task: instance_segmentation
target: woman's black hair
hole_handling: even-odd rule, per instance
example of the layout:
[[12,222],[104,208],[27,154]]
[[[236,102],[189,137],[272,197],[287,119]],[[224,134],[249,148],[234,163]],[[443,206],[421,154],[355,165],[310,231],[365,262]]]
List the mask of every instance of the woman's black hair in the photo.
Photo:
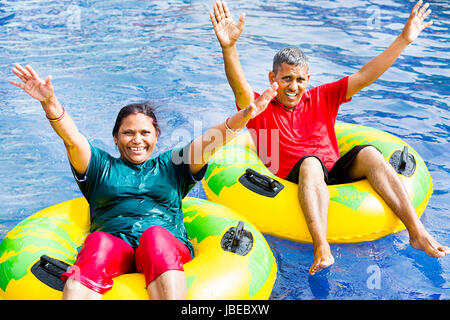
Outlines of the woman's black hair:
[[159,136],[161,131],[156,119],[154,106],[149,102],[145,102],[143,103],[136,103],[130,104],[122,108],[119,112],[117,116],[116,121],[112,133],[113,137],[117,137],[118,132],[124,118],[132,114],[142,113],[153,119],[153,124],[156,130],[157,136]]

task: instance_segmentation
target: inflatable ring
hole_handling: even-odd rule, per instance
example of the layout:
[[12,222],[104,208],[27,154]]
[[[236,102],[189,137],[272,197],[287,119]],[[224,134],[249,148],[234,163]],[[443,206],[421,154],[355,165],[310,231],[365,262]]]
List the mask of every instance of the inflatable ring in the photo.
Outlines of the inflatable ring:
[[[183,202],[184,222],[189,236],[194,246],[195,258],[184,265],[188,299],[269,299],[276,277],[277,267],[273,254],[261,233],[243,217],[229,209],[202,199],[186,198]],[[0,299],[61,299],[63,286],[60,276],[75,260],[78,251],[89,231],[89,209],[87,201],[83,198],[77,198],[47,208],[27,218],[10,231],[0,245]],[[143,274],[133,273],[115,277],[113,288],[104,294],[103,299],[149,299],[148,294],[145,288],[145,280]]]
[[[263,233],[300,242],[308,243],[312,242],[298,199],[298,186],[286,180],[281,179],[272,174],[259,159],[249,133],[248,132],[237,137],[216,152],[209,162],[208,168],[202,183],[208,199],[231,208],[245,216]],[[352,183],[329,186],[330,198],[327,231],[327,238],[330,243],[344,243],[370,241],[404,229],[405,227],[383,200],[375,191],[366,179]],[[386,159],[394,166],[407,190],[418,216],[422,214],[432,193],[432,180],[424,161],[410,146],[400,139],[390,134],[373,128],[350,124],[337,123],[335,128],[341,156],[356,145],[370,144],[378,148]]]

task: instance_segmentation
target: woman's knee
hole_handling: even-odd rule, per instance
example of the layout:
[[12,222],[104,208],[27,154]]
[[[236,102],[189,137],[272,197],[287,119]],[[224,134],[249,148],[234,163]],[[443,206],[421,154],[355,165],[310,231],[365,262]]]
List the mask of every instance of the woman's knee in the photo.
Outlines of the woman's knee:
[[168,239],[173,235],[166,229],[162,227],[158,226],[152,226],[145,230],[142,234],[139,241],[139,247],[145,246],[144,247],[152,248],[158,252],[167,245]]
[[189,250],[186,246],[166,229],[158,226],[154,226],[145,230],[140,239],[139,245],[136,251],[136,265],[139,272],[143,272],[145,276],[147,285],[163,273],[169,270],[176,270],[183,271],[183,264],[189,261],[191,257]]

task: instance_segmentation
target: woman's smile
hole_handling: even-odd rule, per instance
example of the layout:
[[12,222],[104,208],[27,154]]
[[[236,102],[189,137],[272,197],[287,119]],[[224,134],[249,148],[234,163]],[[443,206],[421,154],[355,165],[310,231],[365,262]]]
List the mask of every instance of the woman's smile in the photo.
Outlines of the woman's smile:
[[145,114],[139,113],[132,114],[123,119],[117,136],[114,140],[118,148],[122,159],[126,160],[134,164],[141,164],[149,159],[157,142],[157,133],[153,123],[153,119]]

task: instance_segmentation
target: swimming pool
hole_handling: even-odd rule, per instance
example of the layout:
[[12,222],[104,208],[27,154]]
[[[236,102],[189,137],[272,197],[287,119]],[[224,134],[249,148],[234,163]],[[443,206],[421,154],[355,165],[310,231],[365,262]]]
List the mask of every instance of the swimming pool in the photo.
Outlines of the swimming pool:
[[[221,52],[210,23],[208,14],[214,1],[118,1],[17,1],[0,3],[0,94],[2,98],[0,108],[0,240],[22,219],[43,208],[82,195],[73,180],[63,146],[48,124],[39,104],[7,82],[14,77],[10,71],[13,63],[30,64],[43,76],[51,73],[58,98],[74,119],[79,129],[98,147],[118,156],[110,133],[118,110],[127,103],[149,100],[157,102],[162,134],[155,152],[159,153],[191,139],[235,111],[233,95],[224,75]],[[449,245],[450,161],[449,64],[449,31],[450,5],[444,0],[431,3],[433,26],[425,30],[382,77],[341,107],[338,120],[375,127],[397,135],[416,149],[426,162],[433,178],[434,193],[422,219],[429,232],[439,241]],[[413,2],[404,0],[388,1],[256,1],[228,1],[234,17],[246,11],[246,26],[238,44],[242,64],[248,80],[255,90],[261,91],[268,85],[267,76],[274,52],[287,45],[299,46],[310,58],[312,86],[338,79],[355,71],[387,46],[401,30]],[[279,271],[271,299],[450,299],[450,258],[434,259],[408,246],[408,234],[404,231],[373,242],[332,246],[336,262],[332,267],[312,277],[307,274],[313,258],[311,246],[267,236],[268,241],[277,259]],[[189,195],[205,198],[199,183]]]

